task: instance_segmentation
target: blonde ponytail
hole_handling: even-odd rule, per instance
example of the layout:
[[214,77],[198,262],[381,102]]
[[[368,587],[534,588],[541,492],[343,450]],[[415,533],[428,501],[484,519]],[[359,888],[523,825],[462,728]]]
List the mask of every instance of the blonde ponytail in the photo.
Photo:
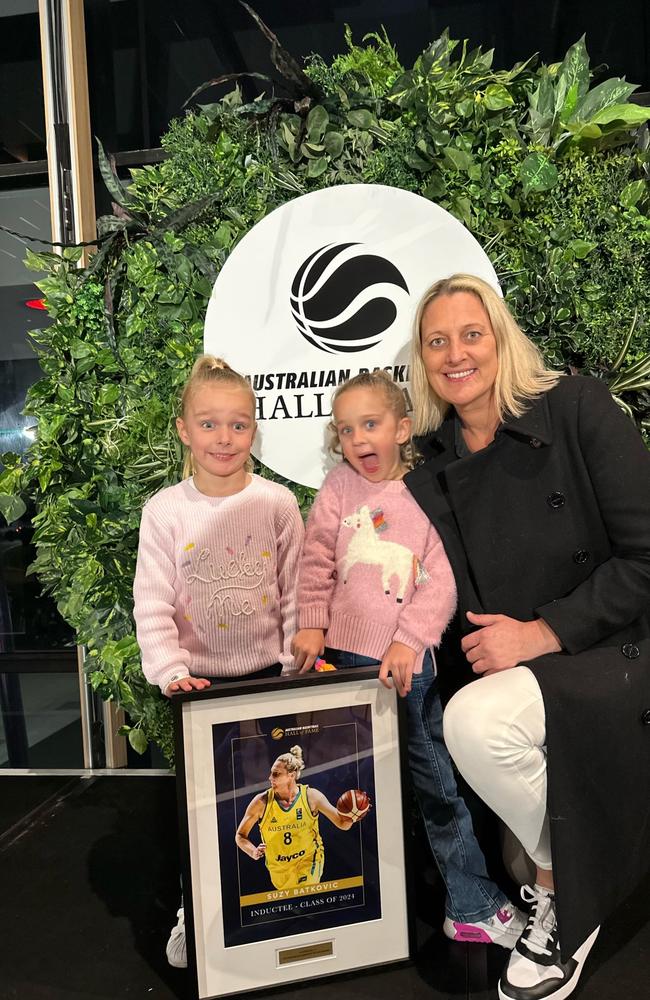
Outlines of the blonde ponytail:
[[299,744],[290,748],[290,751],[279,756],[276,760],[283,764],[288,772],[296,775],[296,779],[299,778],[305,766],[303,751]]

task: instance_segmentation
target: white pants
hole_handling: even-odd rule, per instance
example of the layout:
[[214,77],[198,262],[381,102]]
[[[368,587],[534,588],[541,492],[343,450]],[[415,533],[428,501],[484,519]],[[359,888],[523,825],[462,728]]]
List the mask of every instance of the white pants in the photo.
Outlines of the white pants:
[[458,691],[448,704],[444,714],[444,738],[453,760],[466,781],[513,832],[536,865],[545,870],[552,869],[549,827],[546,808],[547,784],[545,741],[545,714],[541,691],[533,674],[526,666],[518,666],[479,679]]

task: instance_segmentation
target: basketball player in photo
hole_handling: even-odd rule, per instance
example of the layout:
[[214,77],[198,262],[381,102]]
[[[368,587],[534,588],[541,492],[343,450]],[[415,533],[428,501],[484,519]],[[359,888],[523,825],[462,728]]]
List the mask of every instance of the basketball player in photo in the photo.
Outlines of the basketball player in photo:
[[[264,859],[273,885],[277,890],[317,884],[321,881],[324,863],[324,847],[319,828],[319,818],[322,814],[341,830],[348,830],[368,813],[371,804],[365,792],[354,790],[345,792],[337,802],[340,809],[333,806],[321,791],[297,782],[305,765],[301,746],[293,746],[289,752],[281,755],[274,761],[269,776],[270,788],[254,797],[248,806],[235,835],[236,845],[254,860]],[[248,836],[256,822],[260,826],[261,844],[255,845]]]

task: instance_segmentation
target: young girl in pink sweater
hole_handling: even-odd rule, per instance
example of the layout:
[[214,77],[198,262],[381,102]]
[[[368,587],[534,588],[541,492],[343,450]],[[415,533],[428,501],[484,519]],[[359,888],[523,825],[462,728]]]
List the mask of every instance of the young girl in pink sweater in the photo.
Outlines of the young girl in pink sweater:
[[456,590],[452,571],[439,536],[402,481],[410,465],[410,425],[403,391],[382,371],[356,376],[339,387],[333,396],[332,446],[345,460],[328,474],[310,512],[301,562],[298,588],[299,630],[292,645],[297,667],[308,671],[321,654],[338,668],[377,665],[384,684],[391,674],[399,693],[407,697],[409,765],[433,855],[447,887],[445,934],[453,939],[499,944],[512,949],[526,922],[523,916],[489,878],[467,806],[457,790],[454,772],[442,735],[442,711],[430,649],[438,644],[456,606]]
[[[155,494],[145,505],[142,516],[134,590],[134,615],[144,675],[167,695],[208,687],[211,682],[272,676],[295,669],[289,643],[296,627],[295,584],[304,529],[296,499],[287,488],[253,474],[250,451],[255,432],[255,398],[248,382],[221,360],[205,354],[197,360],[182,395],[177,430],[188,451],[184,480]],[[166,949],[170,964],[183,967],[187,964],[183,907]]]

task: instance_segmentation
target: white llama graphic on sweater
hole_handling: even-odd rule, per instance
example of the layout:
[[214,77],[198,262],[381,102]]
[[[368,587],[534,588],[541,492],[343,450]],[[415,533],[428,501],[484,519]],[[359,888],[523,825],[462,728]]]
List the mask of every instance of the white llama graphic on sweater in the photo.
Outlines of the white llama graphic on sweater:
[[413,574],[417,575],[418,561],[410,549],[398,543],[382,540],[378,533],[382,526],[383,515],[381,511],[375,512],[380,524],[376,525],[368,506],[364,505],[351,515],[342,519],[342,524],[353,529],[355,533],[351,538],[344,558],[342,570],[342,583],[346,583],[352,567],[358,564],[371,565],[378,565],[381,569],[382,586],[386,595],[390,595],[390,582],[393,575],[398,577],[397,603],[402,603],[406,589]]

